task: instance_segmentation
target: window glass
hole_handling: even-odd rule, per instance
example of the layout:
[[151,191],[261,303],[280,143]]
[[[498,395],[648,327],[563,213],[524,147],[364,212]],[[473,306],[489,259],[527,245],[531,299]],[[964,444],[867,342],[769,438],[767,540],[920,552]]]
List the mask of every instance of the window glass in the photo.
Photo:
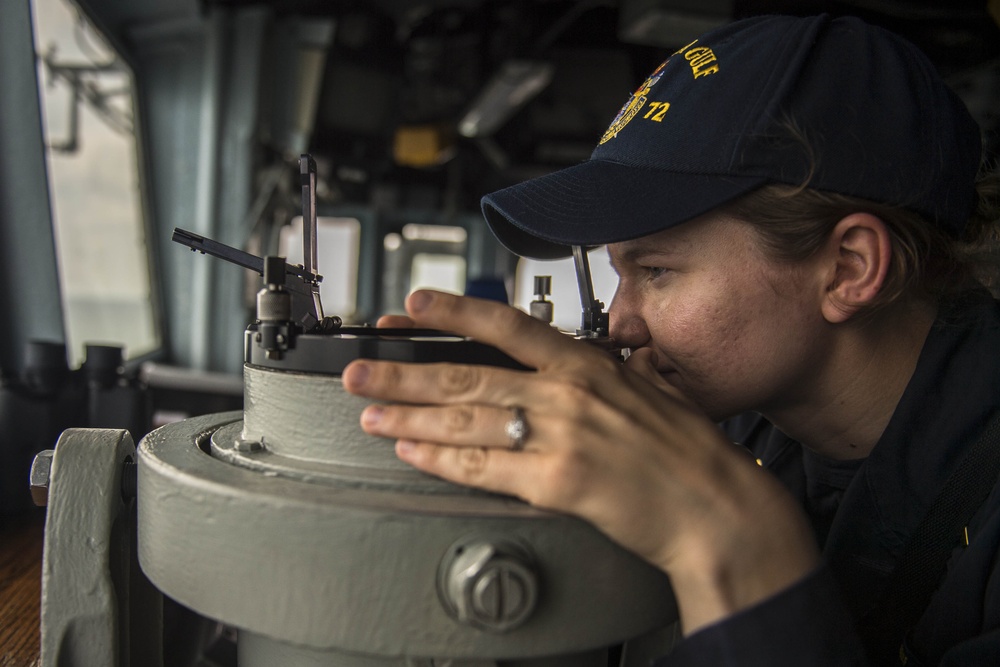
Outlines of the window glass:
[[382,291],[382,314],[404,313],[404,300],[409,293],[420,288],[429,288],[460,294],[464,292],[467,276],[467,233],[464,228],[450,225],[405,224],[399,233],[389,233],[383,238],[384,268]]
[[441,290],[457,294],[463,293],[466,279],[466,262],[464,257],[450,254],[418,253],[414,255],[411,267],[410,291],[424,288]]
[[[361,224],[356,218],[317,217],[317,272],[324,277],[320,285],[320,296],[325,316],[338,316],[350,323],[357,308],[357,278]],[[295,216],[289,225],[282,228],[280,233],[279,252],[291,264],[303,264],[303,233],[302,216]]]
[[[549,298],[553,303],[554,324],[559,328],[568,331],[575,331],[581,326],[582,306],[573,259],[569,258],[544,261],[525,258],[519,260],[515,281],[515,305],[527,311],[530,303],[535,298],[533,293],[535,276],[552,276],[552,294]],[[595,297],[605,303],[605,311],[609,306],[617,285],[617,276],[612,268],[605,248],[601,247],[588,252]]]
[[402,246],[412,252],[408,290],[410,292],[423,288],[436,289],[457,294],[463,293],[465,287],[467,266],[465,257],[467,237],[465,228],[455,226],[416,224],[410,223],[402,228]]
[[63,0],[32,0],[39,80],[49,184],[67,342],[71,365],[81,363],[86,343],[123,344],[127,359],[151,352],[160,346],[160,334],[156,325],[139,182],[132,77],[130,70],[74,6]]

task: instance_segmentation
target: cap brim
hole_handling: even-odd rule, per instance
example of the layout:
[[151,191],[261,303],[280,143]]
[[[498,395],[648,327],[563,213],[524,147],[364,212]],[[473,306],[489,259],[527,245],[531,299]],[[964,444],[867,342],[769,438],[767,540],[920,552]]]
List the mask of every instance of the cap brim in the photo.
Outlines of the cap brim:
[[573,245],[594,246],[634,239],[664,230],[701,215],[766,183],[767,178],[759,176],[725,176],[717,174],[694,174],[639,168],[602,160],[592,159],[586,162],[494,192],[483,197],[481,202],[483,213],[494,234],[502,244],[516,254],[537,259],[555,259],[569,255]]

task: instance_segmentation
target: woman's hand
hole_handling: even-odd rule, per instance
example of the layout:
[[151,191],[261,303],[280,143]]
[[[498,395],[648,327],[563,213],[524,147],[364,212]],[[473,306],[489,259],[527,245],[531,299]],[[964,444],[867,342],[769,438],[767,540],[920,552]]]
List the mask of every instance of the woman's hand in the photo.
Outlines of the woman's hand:
[[[534,505],[579,516],[670,575],[687,633],[770,596],[808,573],[818,562],[811,532],[799,508],[785,490],[655,371],[655,352],[637,349],[623,365],[595,346],[569,338],[548,325],[503,304],[419,290],[408,298],[407,309],[414,326],[448,330],[495,346],[534,371],[454,364],[411,364],[365,360],[351,362],[342,376],[347,391],[394,404],[371,406],[362,413],[362,428],[371,434],[397,438],[397,456],[422,470],[463,485],[516,496]],[[505,427],[515,406],[523,409],[529,429],[522,451],[512,451]]]
[[412,319],[404,315],[384,315],[379,318],[376,323],[376,327],[381,328],[398,328],[402,329],[409,328],[414,328],[415,325]]

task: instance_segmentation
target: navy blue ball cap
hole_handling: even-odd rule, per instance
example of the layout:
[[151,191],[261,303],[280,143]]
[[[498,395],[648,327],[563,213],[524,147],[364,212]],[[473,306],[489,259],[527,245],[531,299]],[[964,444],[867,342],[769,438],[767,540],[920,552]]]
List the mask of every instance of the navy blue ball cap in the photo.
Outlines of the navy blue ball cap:
[[981,131],[959,98],[948,88],[924,54],[907,40],[855,18],[823,16],[804,18],[773,16],[743,19],[706,34],[672,54],[626,102],[586,162],[489,194],[482,199],[483,214],[498,239],[516,254],[545,259],[566,256],[571,245],[594,246],[642,237],[690,220],[768,183],[800,185],[911,209],[959,236],[975,204],[975,180],[981,161]]

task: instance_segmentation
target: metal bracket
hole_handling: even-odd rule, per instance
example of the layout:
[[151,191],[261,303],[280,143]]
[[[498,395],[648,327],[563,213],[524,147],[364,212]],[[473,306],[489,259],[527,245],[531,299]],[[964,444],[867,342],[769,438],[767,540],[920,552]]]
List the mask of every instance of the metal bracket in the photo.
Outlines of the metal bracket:
[[585,248],[581,246],[573,246],[572,248],[576,273],[583,311],[582,316],[581,328],[576,332],[578,336],[586,338],[607,338],[609,329],[609,315],[603,311],[604,303],[595,298],[588,256]]
[[134,461],[135,449],[131,436],[124,430],[98,429],[68,429],[60,436],[54,451],[47,481],[47,514],[43,555],[41,629],[41,661],[42,667],[100,665],[111,667],[162,666],[162,595],[147,581],[138,566],[136,545],[136,503],[123,492],[122,481],[127,462]]

